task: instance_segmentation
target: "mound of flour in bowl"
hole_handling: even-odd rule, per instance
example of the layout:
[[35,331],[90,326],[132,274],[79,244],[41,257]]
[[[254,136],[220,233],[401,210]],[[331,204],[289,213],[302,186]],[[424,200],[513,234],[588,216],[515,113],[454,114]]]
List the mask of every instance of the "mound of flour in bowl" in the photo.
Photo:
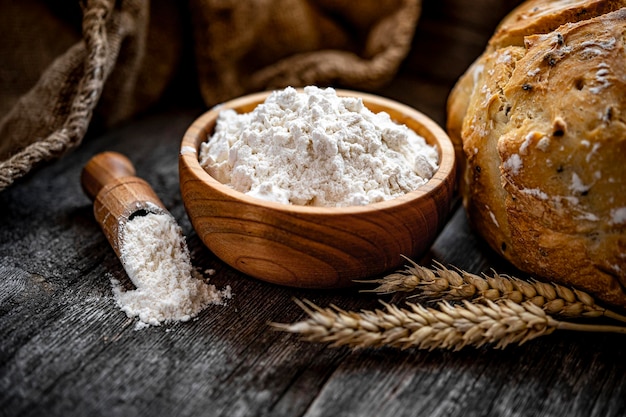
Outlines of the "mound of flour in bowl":
[[339,97],[334,89],[309,86],[300,92],[291,87],[273,92],[250,113],[239,114],[229,109],[221,110],[213,135],[200,146],[200,162],[204,169],[217,180],[239,191],[255,197],[288,204],[337,207],[363,205],[395,198],[416,189],[430,179],[438,167],[438,154],[436,149],[406,126],[394,123],[386,112],[374,113],[365,107],[360,98]]

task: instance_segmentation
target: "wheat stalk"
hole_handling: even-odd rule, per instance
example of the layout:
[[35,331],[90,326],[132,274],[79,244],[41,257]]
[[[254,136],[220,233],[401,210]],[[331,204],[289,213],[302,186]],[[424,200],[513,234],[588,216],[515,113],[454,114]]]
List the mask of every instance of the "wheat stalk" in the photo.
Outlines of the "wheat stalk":
[[593,297],[586,292],[553,283],[546,283],[535,280],[527,281],[494,272],[492,276],[480,276],[460,270],[452,270],[436,262],[434,270],[424,267],[407,258],[410,263],[405,270],[388,275],[380,279],[367,281],[358,281],[380,284],[375,288],[364,292],[375,292],[381,294],[397,292],[408,292],[417,291],[416,296],[425,299],[470,300],[478,301],[487,300],[496,301],[507,299],[516,303],[529,302],[541,308],[547,313],[554,316],[571,318],[592,317],[607,317],[621,321],[626,322],[626,317],[597,305]]
[[439,302],[439,309],[427,308],[419,304],[407,303],[408,308],[401,308],[384,303],[385,311],[379,309],[356,312],[345,311],[335,306],[328,308],[322,308],[307,300],[303,302],[296,300],[298,304],[309,315],[308,319],[291,324],[269,323],[279,330],[300,334],[306,341],[330,343],[334,346],[348,346],[353,348],[380,347],[386,346],[404,349],[412,347],[431,350],[436,348],[458,350],[466,346],[480,347],[486,345],[492,345],[496,348],[503,348],[511,344],[520,344],[560,329],[580,331],[626,333],[626,327],[570,323],[556,320],[532,302],[516,303],[506,298],[497,303],[486,299],[485,304],[475,304],[464,300],[463,305],[453,305],[446,302]]

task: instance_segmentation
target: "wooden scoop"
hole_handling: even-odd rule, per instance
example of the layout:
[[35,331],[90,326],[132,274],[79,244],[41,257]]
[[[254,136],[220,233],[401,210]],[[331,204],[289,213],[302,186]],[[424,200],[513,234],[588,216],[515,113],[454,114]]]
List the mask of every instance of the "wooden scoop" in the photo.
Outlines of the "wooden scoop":
[[81,183],[84,191],[94,202],[94,214],[104,233],[119,258],[120,254],[120,233],[127,222],[137,215],[144,215],[148,213],[167,213],[166,208],[148,183],[135,175],[135,170],[130,160],[122,154],[115,152],[103,152],[90,159],[84,167],[81,174]]

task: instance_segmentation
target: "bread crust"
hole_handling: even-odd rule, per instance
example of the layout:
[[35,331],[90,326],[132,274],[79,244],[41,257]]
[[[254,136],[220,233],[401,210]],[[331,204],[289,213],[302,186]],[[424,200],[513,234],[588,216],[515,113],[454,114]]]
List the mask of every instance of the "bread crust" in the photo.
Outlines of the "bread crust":
[[[459,80],[448,101],[448,130],[465,162],[459,188],[472,225],[496,251],[517,267],[533,275],[588,291],[607,303],[626,307],[626,165],[623,160],[626,153],[626,7],[605,13],[606,8],[613,10],[618,2],[584,1],[529,1],[518,8],[503,21],[484,53]],[[557,14],[556,23],[579,15],[585,9],[585,16],[597,11],[597,16],[553,27],[544,20]],[[550,2],[550,8],[534,14],[538,20],[533,23],[528,21],[528,11]],[[539,34],[526,34],[521,45],[517,38],[522,28],[531,28]],[[499,44],[507,37],[510,45]]]
[[535,0],[522,3],[502,20],[489,42],[489,48],[494,49],[501,47],[514,45],[523,46],[525,37],[529,35],[544,34],[554,31],[560,26],[570,23],[575,23],[606,14],[626,6],[626,0]]

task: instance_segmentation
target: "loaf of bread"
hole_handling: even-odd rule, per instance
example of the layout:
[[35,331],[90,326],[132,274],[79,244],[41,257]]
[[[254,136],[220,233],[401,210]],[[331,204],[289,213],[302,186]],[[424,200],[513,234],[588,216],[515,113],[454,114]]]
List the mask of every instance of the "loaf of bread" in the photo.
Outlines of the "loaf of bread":
[[626,1],[568,1],[530,0],[522,4],[502,21],[482,54],[459,80],[449,96],[447,129],[455,145],[460,166],[460,191],[472,226],[492,248],[518,268],[534,276],[587,291],[607,303],[626,308]]

